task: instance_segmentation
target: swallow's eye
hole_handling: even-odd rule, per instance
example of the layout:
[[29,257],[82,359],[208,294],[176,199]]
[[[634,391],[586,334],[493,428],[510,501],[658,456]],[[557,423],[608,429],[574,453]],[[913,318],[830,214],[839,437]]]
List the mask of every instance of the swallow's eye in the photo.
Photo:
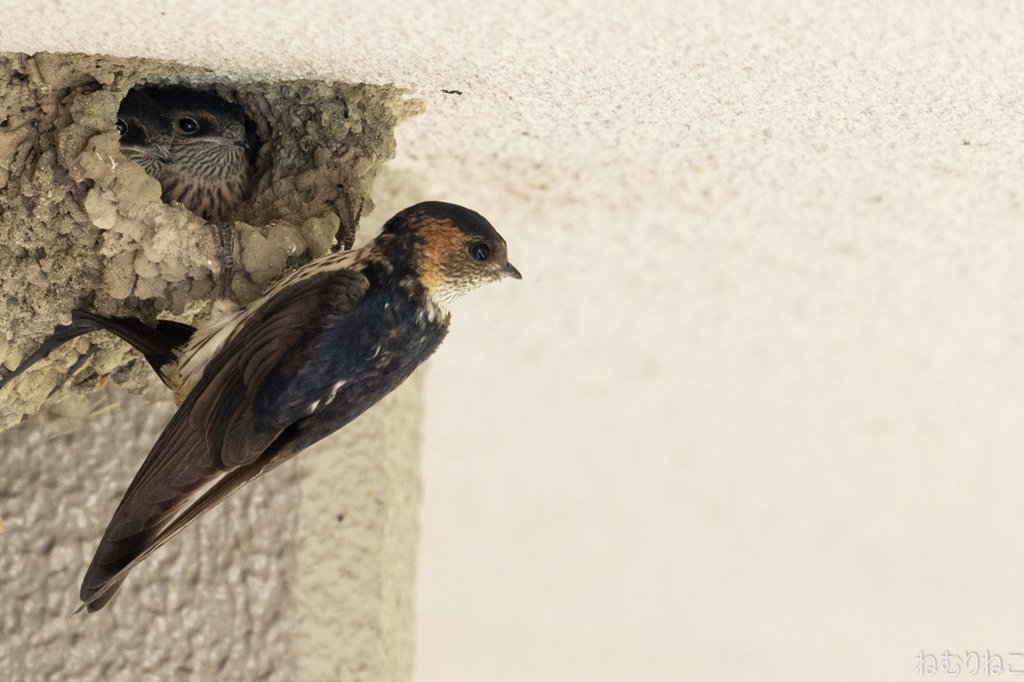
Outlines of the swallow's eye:
[[117,119],[116,127],[122,137],[126,134],[127,130],[127,126],[126,122],[122,119]]
[[491,247],[485,243],[475,243],[470,248],[470,253],[476,260],[483,261],[487,260],[490,256],[492,252]]
[[199,125],[195,119],[188,117],[183,117],[178,120],[178,126],[181,131],[186,134],[192,134],[198,131]]

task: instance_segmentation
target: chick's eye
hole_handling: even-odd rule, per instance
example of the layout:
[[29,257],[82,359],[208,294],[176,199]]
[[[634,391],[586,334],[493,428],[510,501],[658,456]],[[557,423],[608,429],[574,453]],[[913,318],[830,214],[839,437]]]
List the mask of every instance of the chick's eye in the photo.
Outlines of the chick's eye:
[[184,117],[178,120],[178,126],[181,131],[187,134],[195,133],[199,129],[199,125],[195,119],[187,117]]
[[492,252],[491,247],[484,243],[478,243],[471,246],[470,249],[471,254],[476,260],[483,261],[487,260],[490,256]]
[[120,135],[123,136],[127,133],[127,126],[126,122],[122,119],[117,119],[116,125],[117,131],[118,129]]

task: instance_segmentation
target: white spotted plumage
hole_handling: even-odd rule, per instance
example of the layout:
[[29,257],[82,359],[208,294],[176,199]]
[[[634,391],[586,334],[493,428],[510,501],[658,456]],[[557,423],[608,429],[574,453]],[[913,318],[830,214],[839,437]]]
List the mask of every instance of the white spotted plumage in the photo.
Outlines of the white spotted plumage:
[[343,380],[338,382],[334,384],[328,397],[325,402],[325,404],[330,404],[335,398],[337,394],[341,387],[345,385],[347,382]]

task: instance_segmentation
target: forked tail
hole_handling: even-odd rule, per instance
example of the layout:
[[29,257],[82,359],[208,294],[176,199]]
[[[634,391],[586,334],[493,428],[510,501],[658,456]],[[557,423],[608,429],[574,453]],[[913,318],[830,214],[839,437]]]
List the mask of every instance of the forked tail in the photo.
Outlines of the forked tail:
[[0,380],[0,389],[68,342],[84,334],[102,330],[111,332],[140,352],[159,375],[161,367],[174,360],[174,350],[187,342],[195,331],[193,326],[168,320],[159,320],[153,328],[135,318],[114,317],[109,318],[83,311],[73,311],[71,324],[57,326],[53,334],[45,339],[37,350],[22,361],[16,369]]

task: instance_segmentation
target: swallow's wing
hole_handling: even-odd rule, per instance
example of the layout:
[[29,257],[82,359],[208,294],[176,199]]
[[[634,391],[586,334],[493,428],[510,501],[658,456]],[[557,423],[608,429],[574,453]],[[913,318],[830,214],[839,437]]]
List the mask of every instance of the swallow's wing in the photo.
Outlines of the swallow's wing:
[[[100,609],[112,596],[130,568],[189,523],[253,477],[287,451],[274,443],[288,425],[257,423],[253,418],[253,404],[266,389],[266,378],[308,335],[317,333],[326,310],[335,320],[357,309],[369,286],[363,274],[338,269],[301,280],[254,310],[205,369],[203,376],[160,436],[118,506],[83,581],[81,596],[91,612]],[[206,486],[212,486],[186,510],[185,506]]]
[[84,580],[81,596],[84,602],[74,613],[87,609],[90,613],[99,610],[112,598],[133,568],[204,513],[220,502],[246,483],[254,479],[266,469],[266,464],[280,451],[274,451],[250,464],[233,470],[221,476],[193,503],[176,517],[146,544],[133,554],[129,562],[96,587],[91,589],[87,598]]

